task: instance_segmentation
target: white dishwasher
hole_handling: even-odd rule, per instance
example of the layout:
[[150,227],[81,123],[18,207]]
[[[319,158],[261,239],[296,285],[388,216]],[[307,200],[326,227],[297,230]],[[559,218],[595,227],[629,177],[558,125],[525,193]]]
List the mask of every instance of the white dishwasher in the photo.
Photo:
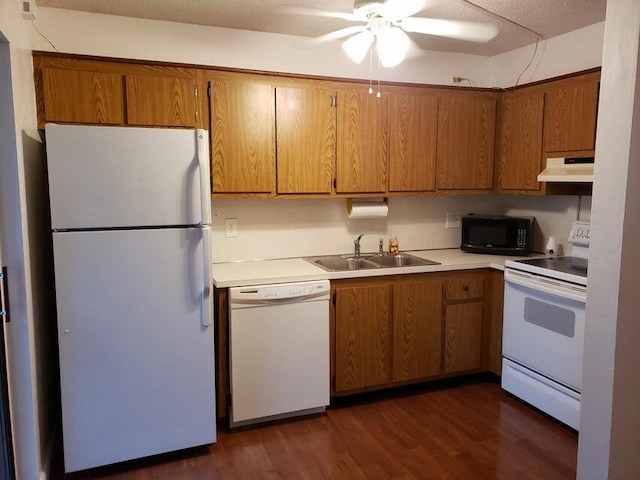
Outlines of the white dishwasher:
[[287,417],[322,412],[329,403],[330,392],[329,339],[329,310],[330,288],[329,280],[229,288],[229,339],[231,404],[230,409],[230,426],[234,427]]

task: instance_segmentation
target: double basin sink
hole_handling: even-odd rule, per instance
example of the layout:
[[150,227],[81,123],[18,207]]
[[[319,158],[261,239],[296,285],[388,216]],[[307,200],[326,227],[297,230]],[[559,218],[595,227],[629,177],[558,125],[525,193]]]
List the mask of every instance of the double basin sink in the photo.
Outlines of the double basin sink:
[[441,263],[418,257],[405,253],[400,253],[393,255],[389,254],[358,256],[360,257],[339,255],[305,258],[305,260],[328,271],[341,271],[398,267],[437,265]]

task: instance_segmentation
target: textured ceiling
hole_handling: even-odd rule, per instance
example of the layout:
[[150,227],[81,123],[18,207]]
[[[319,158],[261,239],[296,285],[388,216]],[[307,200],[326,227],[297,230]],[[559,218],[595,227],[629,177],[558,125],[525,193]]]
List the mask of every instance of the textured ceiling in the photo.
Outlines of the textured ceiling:
[[[278,6],[291,5],[338,12],[351,13],[353,9],[353,0],[35,0],[39,6],[202,25],[312,37],[319,36],[354,24],[344,20],[332,18],[286,14],[278,12]],[[536,38],[528,29],[548,38],[603,21],[605,17],[606,0],[428,0],[428,7],[416,16],[446,19],[494,23],[501,30],[496,38],[487,43],[477,43],[412,33],[411,38],[424,50],[455,52],[491,56],[534,43]],[[521,28],[499,17],[506,18],[525,27]]]

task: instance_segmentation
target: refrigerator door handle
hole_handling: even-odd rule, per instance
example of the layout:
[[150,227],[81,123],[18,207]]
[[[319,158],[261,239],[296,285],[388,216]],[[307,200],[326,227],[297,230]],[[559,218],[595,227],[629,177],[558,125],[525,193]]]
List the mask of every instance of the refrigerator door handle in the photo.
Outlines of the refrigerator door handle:
[[212,291],[212,279],[211,236],[211,227],[207,226],[202,226],[201,228],[203,243],[204,279],[202,297],[202,323],[203,327],[208,327],[211,325],[213,316]]
[[199,129],[196,131],[197,143],[197,150],[200,181],[201,219],[201,225],[206,225],[211,223],[210,173],[209,166],[208,143],[208,134],[204,129]]

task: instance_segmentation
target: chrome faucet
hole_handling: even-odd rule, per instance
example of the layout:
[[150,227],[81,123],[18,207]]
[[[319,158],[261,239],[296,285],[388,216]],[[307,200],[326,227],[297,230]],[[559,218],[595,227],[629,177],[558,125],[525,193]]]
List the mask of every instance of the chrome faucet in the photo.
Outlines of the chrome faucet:
[[360,257],[360,241],[364,234],[360,234],[354,242],[354,257]]
[[378,255],[380,256],[384,255],[384,239],[381,237],[379,240],[379,246]]

